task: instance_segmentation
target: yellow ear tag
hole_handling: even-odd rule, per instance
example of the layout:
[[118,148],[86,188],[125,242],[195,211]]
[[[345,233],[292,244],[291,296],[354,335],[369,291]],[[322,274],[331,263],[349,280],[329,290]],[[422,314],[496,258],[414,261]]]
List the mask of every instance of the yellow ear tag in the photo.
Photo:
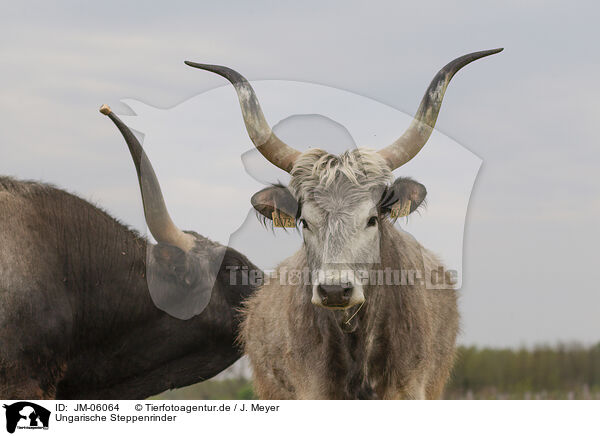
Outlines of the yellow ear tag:
[[410,214],[411,202],[410,200],[405,201],[401,206],[392,208],[390,214],[390,218],[394,219],[402,217],[407,216]]
[[296,223],[295,218],[290,217],[286,214],[280,212],[279,215],[275,210],[272,214],[272,218],[274,227],[283,228],[296,228]]

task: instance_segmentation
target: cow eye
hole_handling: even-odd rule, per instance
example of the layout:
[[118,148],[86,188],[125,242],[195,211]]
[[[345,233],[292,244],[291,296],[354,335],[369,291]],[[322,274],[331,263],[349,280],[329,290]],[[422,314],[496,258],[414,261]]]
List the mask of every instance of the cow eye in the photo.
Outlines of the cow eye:
[[309,228],[308,224],[305,219],[300,219],[300,223],[301,223],[303,229],[309,230]]
[[377,216],[373,216],[368,220],[367,227],[371,227],[376,226],[377,222]]

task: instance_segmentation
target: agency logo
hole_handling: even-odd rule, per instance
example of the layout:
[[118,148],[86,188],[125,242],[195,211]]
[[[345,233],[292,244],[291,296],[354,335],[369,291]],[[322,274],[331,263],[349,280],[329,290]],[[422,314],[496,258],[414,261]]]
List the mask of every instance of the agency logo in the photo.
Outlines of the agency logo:
[[16,429],[42,429],[47,430],[49,425],[50,411],[34,403],[22,401],[8,405],[4,405],[6,417],[6,430],[10,433],[14,433]]

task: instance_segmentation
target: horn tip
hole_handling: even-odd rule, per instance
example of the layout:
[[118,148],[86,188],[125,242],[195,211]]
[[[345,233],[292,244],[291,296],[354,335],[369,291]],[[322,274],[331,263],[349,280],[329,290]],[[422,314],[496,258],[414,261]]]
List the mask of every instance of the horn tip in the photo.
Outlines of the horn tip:
[[223,68],[218,66],[214,65],[200,63],[196,62],[188,61],[184,61],[184,64],[191,67],[199,69],[204,70],[215,72],[218,72],[213,69],[218,68]]
[[484,56],[493,55],[501,52],[505,49],[502,47],[500,48],[498,48],[487,50],[481,53],[485,53]]
[[110,107],[108,105],[104,104],[100,107],[99,112],[107,116],[112,112]]

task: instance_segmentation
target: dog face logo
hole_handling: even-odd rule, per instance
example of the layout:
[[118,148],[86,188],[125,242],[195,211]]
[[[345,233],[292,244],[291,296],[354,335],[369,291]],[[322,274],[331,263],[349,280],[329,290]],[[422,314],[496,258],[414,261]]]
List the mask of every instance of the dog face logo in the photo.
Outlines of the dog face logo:
[[48,429],[50,416],[50,411],[34,403],[22,401],[23,402],[17,402],[10,405],[2,405],[6,410],[6,428],[9,433],[14,433],[17,428],[22,429]]

